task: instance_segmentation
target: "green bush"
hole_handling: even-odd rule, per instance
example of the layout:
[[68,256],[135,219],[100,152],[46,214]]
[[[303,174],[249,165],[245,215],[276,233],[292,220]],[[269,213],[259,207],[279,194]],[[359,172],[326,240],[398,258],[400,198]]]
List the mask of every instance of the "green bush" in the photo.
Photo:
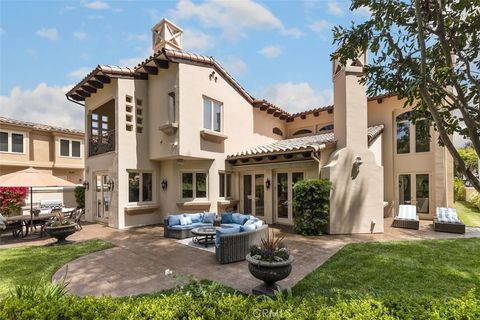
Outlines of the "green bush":
[[466,193],[466,191],[462,180],[458,178],[455,178],[454,181],[454,201],[465,201]]
[[480,193],[479,193],[475,191],[475,192],[472,193],[467,201],[474,205],[478,207],[480,210]]
[[296,319],[480,319],[480,298],[477,292],[471,291],[459,298],[443,299],[432,299],[428,297],[421,299],[414,299],[406,296],[382,300],[369,297],[350,299],[337,298],[333,300],[328,300],[322,297],[313,295],[306,298],[294,297],[290,295],[278,295],[274,298],[268,298],[225,292],[208,284],[200,289],[196,288],[193,294],[190,290],[150,296],[119,298],[103,297],[84,297],[70,296],[55,298],[39,295],[34,298],[21,298],[12,296],[0,302],[0,319],[133,319]]
[[331,185],[330,181],[323,179],[311,179],[298,182],[294,186],[293,208],[294,210],[293,219],[295,232],[305,235],[318,235],[324,233],[329,221],[330,195]]
[[85,208],[85,187],[83,186],[78,186],[74,188],[74,193],[77,204],[80,208]]

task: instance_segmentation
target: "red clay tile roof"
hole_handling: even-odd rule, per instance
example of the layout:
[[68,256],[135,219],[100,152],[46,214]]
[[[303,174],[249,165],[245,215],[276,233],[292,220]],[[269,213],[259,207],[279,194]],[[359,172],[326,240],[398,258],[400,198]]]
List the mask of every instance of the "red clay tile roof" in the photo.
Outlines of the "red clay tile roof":
[[[317,134],[295,138],[286,139],[273,142],[255,147],[229,155],[228,154],[227,159],[237,159],[253,157],[263,155],[268,155],[282,153],[291,153],[296,152],[313,151],[315,152],[321,149],[323,145],[331,145],[335,143],[334,132],[329,132],[327,133]],[[384,125],[376,125],[368,127],[368,142],[370,143],[384,131]]]
[[36,123],[13,119],[4,117],[0,117],[0,124],[19,126],[35,130],[51,132],[59,132],[78,135],[83,135],[84,133],[83,131],[74,129],[71,129],[59,127]]

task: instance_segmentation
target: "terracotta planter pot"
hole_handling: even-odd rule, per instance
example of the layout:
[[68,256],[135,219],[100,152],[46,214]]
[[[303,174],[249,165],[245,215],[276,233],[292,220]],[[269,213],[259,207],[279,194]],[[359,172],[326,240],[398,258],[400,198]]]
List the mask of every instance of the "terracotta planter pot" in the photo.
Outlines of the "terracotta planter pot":
[[65,239],[69,236],[76,232],[76,225],[74,222],[73,224],[58,226],[46,226],[45,228],[45,232],[52,237],[56,238],[57,239],[57,243],[65,243],[66,241]]
[[274,291],[283,290],[280,286],[275,283],[288,277],[291,272],[292,268],[293,257],[290,255],[289,259],[285,261],[279,262],[270,262],[258,260],[251,257],[250,253],[246,256],[250,273],[256,278],[263,281],[264,283],[258,286],[251,291],[255,294],[259,294],[274,295]]

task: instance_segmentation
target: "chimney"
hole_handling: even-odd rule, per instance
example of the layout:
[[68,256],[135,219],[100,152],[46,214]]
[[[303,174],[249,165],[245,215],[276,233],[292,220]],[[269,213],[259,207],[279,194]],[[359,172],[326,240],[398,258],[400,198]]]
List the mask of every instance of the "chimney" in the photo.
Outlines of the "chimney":
[[152,28],[152,47],[155,52],[164,48],[173,50],[182,51],[182,38],[183,30],[168,20],[164,18]]
[[367,134],[367,99],[365,87],[358,82],[363,73],[363,68],[367,61],[367,55],[363,53],[356,59],[347,61],[346,65],[342,65],[338,60],[333,61],[333,69],[332,69],[334,89],[334,134],[337,141],[337,149],[346,148],[361,151],[368,149]]

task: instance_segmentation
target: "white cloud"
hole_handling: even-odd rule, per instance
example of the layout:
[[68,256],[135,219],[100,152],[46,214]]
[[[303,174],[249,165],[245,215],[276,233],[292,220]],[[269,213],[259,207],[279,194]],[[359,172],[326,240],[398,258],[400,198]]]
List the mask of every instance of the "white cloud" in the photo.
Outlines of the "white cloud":
[[1,27],[0,28],[0,36],[1,36],[5,34],[5,30]]
[[76,39],[81,40],[85,40],[87,37],[87,33],[79,31],[75,32],[74,31],[73,35]]
[[371,15],[371,10],[367,7],[363,6],[353,11],[353,13],[361,16],[369,18]]
[[[196,4],[190,0],[180,0],[175,9],[170,11],[170,16],[175,20],[186,20],[194,18],[199,20],[200,22],[209,27],[213,27],[222,29],[224,38],[234,40],[246,36],[245,29],[276,29],[287,35],[294,36],[298,36],[299,31],[291,30],[287,30],[279,19],[270,11],[265,7],[252,0],[236,1],[208,0],[200,4]],[[149,16],[158,18],[158,11],[154,10],[148,10]]]
[[188,50],[201,52],[211,48],[214,44],[214,38],[209,35],[200,31],[192,29],[185,29],[183,36],[183,48],[188,51]]
[[40,83],[35,89],[31,90],[16,87],[12,89],[9,95],[0,95],[1,115],[7,117],[22,120],[53,125],[68,128],[83,129],[84,125],[84,108],[70,102],[66,99],[65,94],[68,90],[72,88],[72,85],[60,87],[51,87],[44,83]]
[[289,112],[292,113],[300,112],[305,110],[322,106],[328,105],[333,103],[333,94],[331,89],[325,89],[321,91],[318,91],[312,88],[308,82],[295,83],[289,82],[284,83],[279,83],[268,87],[261,92],[261,96],[266,98],[267,100]]
[[51,41],[55,41],[58,40],[58,33],[57,29],[53,28],[42,28],[44,29],[37,30],[36,34],[40,37],[45,38]]
[[291,28],[289,29],[283,29],[281,33],[283,34],[281,35],[289,36],[297,39],[303,36],[304,34],[302,31],[297,28]]
[[228,56],[227,58],[222,64],[228,72],[235,76],[239,76],[243,74],[244,74],[247,69],[247,65],[241,58],[234,56]]
[[343,9],[340,6],[336,1],[330,1],[328,4],[328,13],[332,15],[338,16],[342,16],[344,13]]
[[269,58],[275,58],[279,56],[282,52],[282,48],[278,45],[270,45],[272,46],[267,46],[258,51],[260,52],[259,53],[263,55],[264,57]]
[[309,26],[311,30],[318,34],[322,39],[326,40],[328,37],[328,33],[330,30],[332,26],[329,22],[323,19],[321,20],[319,20],[313,23]]
[[147,41],[151,38],[150,37],[147,33],[139,34],[133,34],[129,33],[128,35],[127,33],[126,39],[129,41]]
[[82,67],[75,70],[71,71],[68,75],[70,78],[79,80],[80,79],[84,78],[88,73],[92,71],[93,68],[86,67]]
[[102,10],[110,8],[109,4],[103,1],[97,0],[95,1],[91,1],[85,2],[84,0],[84,6],[87,8],[97,10]]

